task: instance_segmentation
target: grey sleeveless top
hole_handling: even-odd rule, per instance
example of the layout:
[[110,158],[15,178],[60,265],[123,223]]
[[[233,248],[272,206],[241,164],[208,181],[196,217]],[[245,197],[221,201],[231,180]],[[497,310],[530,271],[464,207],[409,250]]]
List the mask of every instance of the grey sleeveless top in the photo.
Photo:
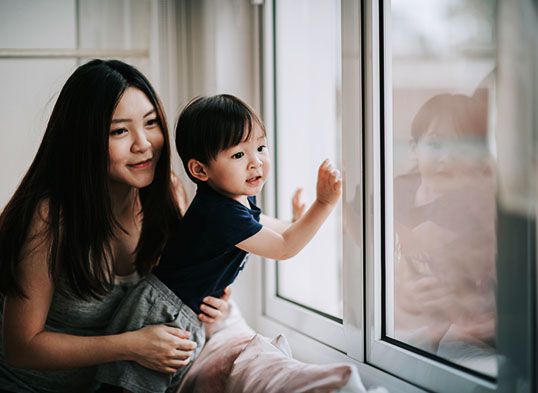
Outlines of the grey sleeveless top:
[[[82,301],[77,299],[70,299],[55,292],[52,300],[45,326],[45,330],[81,336],[89,336],[102,335],[110,319],[129,290],[139,280],[139,276],[135,273],[128,276],[121,277],[117,276],[113,290],[104,298],[97,300]],[[92,392],[98,389],[98,385],[94,378],[97,367],[89,367],[57,371],[42,371],[14,368],[7,365],[4,358],[3,343],[3,337],[0,338],[0,388],[13,392],[47,393],[74,392]],[[3,307],[0,310],[0,336],[2,331],[3,315]],[[3,305],[4,299],[0,297]]]

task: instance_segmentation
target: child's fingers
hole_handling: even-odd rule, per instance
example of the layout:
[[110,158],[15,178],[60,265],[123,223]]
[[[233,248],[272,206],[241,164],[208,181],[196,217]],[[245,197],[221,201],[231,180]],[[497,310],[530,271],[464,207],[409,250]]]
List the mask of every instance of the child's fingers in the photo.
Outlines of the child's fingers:
[[300,187],[295,190],[292,200],[292,203],[297,206],[301,204],[301,198],[303,190],[304,189]]
[[220,299],[227,302],[230,299],[231,295],[231,286],[227,286],[224,290],[224,292]]
[[327,181],[330,176],[331,172],[335,169],[333,165],[329,159],[325,159],[321,165],[318,174],[318,178],[323,181]]
[[342,185],[342,181],[341,179],[337,179],[335,183],[334,184],[334,190],[337,191],[341,189]]
[[327,168],[329,164],[329,159],[325,159],[321,164],[318,170],[318,177],[321,177],[325,173]]
[[332,172],[332,176],[334,180],[341,180],[341,174],[339,170],[338,169],[334,169]]
[[223,315],[222,311],[204,304],[199,307],[201,308],[202,313],[199,315],[204,317],[204,319],[200,318],[202,321],[207,322],[216,320],[222,317]]
[[322,187],[336,191],[341,187],[342,180],[340,171],[334,167],[330,160],[324,160],[319,169],[318,178]]
[[221,298],[216,298],[211,296],[207,296],[207,297],[203,299],[203,304],[199,307],[207,306],[219,310],[225,307],[226,300]]
[[199,320],[200,320],[205,323],[212,323],[216,321],[216,319],[214,318],[212,318],[204,314],[199,314],[198,316]]

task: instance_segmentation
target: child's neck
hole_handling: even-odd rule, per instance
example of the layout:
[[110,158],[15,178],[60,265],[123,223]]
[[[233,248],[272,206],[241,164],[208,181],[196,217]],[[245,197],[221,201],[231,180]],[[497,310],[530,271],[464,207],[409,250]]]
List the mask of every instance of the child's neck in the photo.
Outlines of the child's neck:
[[239,202],[248,208],[250,208],[250,204],[248,200],[246,195],[242,195],[236,198],[232,198]]

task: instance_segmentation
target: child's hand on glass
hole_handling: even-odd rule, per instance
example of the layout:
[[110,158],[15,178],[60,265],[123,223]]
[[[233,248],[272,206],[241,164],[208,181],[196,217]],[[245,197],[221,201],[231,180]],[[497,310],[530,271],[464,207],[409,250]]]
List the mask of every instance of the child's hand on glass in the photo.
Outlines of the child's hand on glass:
[[300,187],[296,189],[292,198],[292,223],[296,221],[300,218],[301,218],[305,211],[306,205],[302,200],[301,197],[303,189]]
[[320,203],[332,206],[336,204],[342,193],[342,182],[340,172],[335,168],[333,166],[327,158],[320,166],[318,171],[317,190],[317,201]]

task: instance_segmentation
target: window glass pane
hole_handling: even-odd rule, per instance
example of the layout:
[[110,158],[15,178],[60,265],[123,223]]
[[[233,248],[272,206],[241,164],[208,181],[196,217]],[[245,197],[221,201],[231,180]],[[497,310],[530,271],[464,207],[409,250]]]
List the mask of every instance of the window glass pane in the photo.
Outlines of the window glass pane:
[[[291,219],[291,198],[297,186],[304,187],[303,198],[308,206],[315,198],[317,168],[325,158],[330,158],[340,169],[340,45],[340,13],[339,2],[332,0],[283,0],[275,2],[276,114],[276,161],[275,165],[277,210],[280,218]],[[339,206],[324,224],[314,239],[302,252],[292,259],[278,263],[278,295],[339,318],[342,316],[341,284],[341,214]]]
[[497,374],[495,335],[496,329],[495,287],[496,283],[496,231],[494,113],[493,97],[496,50],[494,25],[495,19],[495,0],[393,0],[389,12],[390,36],[386,36],[392,52],[388,59],[392,72],[386,75],[392,89],[392,104],[385,114],[388,123],[385,151],[387,155],[385,172],[387,244],[386,262],[387,336],[474,371],[492,376]]

